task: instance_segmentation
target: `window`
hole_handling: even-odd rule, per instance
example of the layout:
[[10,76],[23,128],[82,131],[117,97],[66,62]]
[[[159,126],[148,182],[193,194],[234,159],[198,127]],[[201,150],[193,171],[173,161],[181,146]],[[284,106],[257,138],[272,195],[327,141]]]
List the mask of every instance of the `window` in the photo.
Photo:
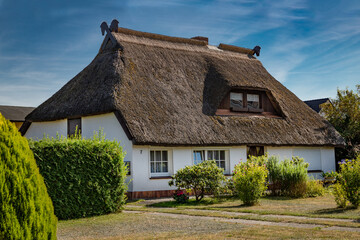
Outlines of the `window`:
[[209,150],[208,153],[208,160],[215,160],[218,166],[219,167],[224,169],[225,171],[225,151],[223,150]]
[[[73,119],[68,119],[68,133],[67,131],[68,136],[72,136],[76,134],[74,133],[80,134],[81,132],[81,118],[75,118]],[[76,131],[77,129],[77,133]]]
[[244,108],[243,105],[243,93],[230,92],[230,108],[235,111],[238,110],[240,110]]
[[206,160],[215,160],[218,167],[222,168],[226,171],[227,171],[226,162],[226,155],[225,150],[194,150],[193,153],[194,164],[198,164]]
[[247,107],[250,109],[259,109],[260,107],[259,95],[257,94],[247,94]]
[[152,174],[163,173],[168,173],[168,151],[162,151],[158,150],[156,151],[150,151],[150,166],[151,172]]
[[198,164],[205,160],[204,158],[205,152],[206,151],[194,151],[194,164]]
[[251,146],[247,147],[247,154],[248,158],[250,156],[256,156],[254,157],[263,156],[264,154],[264,146]]

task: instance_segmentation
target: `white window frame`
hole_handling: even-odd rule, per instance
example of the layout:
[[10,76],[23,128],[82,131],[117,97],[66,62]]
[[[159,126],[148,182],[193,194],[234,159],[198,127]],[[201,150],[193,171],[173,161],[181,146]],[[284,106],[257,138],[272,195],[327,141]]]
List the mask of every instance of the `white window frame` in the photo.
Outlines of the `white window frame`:
[[[230,160],[229,155],[230,157],[229,149],[221,148],[195,148],[193,149],[192,150],[192,161],[193,165],[195,165],[194,152],[197,151],[203,151],[204,153],[204,161],[208,160],[208,151],[224,151],[225,155],[225,165],[224,174],[229,174],[230,172]],[[212,158],[211,160],[213,160]],[[220,152],[219,153],[220,155]]]
[[[151,177],[160,177],[171,176],[173,171],[172,170],[173,165],[172,162],[172,151],[169,149],[159,148],[155,148],[153,149],[149,149],[148,163],[149,175]],[[151,170],[151,151],[157,152],[155,151],[162,151],[160,152],[166,151],[168,160],[167,158],[168,167],[167,172],[156,172],[152,173]],[[161,152],[161,156],[162,158],[162,154]]]

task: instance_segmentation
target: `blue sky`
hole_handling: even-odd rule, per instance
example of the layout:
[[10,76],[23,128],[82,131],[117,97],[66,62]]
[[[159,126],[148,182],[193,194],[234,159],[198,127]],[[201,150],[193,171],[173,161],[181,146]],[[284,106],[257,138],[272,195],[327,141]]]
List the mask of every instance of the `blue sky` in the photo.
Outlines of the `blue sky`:
[[343,89],[347,87],[355,90],[355,85],[360,83],[360,1],[352,0],[343,1],[337,0],[265,0],[261,1],[243,0],[192,1],[181,0],[81,1],[0,0],[0,105],[37,106],[53,94],[91,62],[97,53],[103,38],[99,27],[102,21],[111,22],[115,17],[120,22],[119,26],[132,29],[180,37],[207,36],[212,45],[224,43],[250,48],[258,45],[262,46],[260,59],[269,72],[302,100],[326,97],[335,97],[337,88]]

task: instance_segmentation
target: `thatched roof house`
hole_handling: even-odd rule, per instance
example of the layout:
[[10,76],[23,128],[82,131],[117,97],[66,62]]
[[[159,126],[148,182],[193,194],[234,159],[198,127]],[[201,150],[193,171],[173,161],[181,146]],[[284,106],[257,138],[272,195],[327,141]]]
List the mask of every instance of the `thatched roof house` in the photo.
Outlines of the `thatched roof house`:
[[[167,37],[139,32],[121,28],[118,33],[113,33],[119,45],[114,48],[110,46],[101,51],[89,65],[55,94],[25,118],[29,122],[48,121],[118,111],[134,144],[189,145],[231,145],[252,144],[275,145],[302,145],[335,146],[343,144],[343,140],[333,127],[321,117],[313,112],[309,107],[269,74],[258,59],[234,47],[230,50],[209,48],[205,42],[199,40]],[[216,112],[222,100],[231,90],[237,88],[261,90],[269,94],[277,107],[279,117],[269,117],[261,115],[246,116],[217,115]]]
[[21,127],[21,126],[25,121],[25,119],[26,115],[27,115],[35,109],[34,107],[13,106],[2,105],[0,105],[0,112],[4,117],[12,122],[19,128]]
[[54,122],[64,119],[82,118],[83,124],[87,116],[96,116],[111,113],[115,115],[127,137],[132,149],[143,146],[181,147],[242,146],[256,146],[281,147],[289,146],[316,147],[332,147],[344,145],[343,139],[327,121],[316,113],[267,72],[259,60],[253,56],[254,50],[221,44],[217,47],[209,46],[205,38],[188,39],[141,32],[123,28],[119,28],[108,33],[95,59],[82,71],[51,97],[25,118],[29,123]]

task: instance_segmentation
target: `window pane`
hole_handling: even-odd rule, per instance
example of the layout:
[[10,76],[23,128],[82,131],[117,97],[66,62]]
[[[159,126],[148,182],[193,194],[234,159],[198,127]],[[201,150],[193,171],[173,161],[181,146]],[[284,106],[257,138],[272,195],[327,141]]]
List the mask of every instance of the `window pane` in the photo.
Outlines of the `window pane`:
[[225,169],[225,161],[220,161],[220,166],[218,166],[222,168]]
[[220,152],[220,160],[225,160],[225,151],[223,150],[221,151]]
[[162,161],[167,161],[168,160],[168,156],[167,151],[162,151]]
[[214,158],[215,160],[219,160],[219,151],[214,151]]
[[151,167],[151,173],[154,173],[155,171],[155,169],[154,162],[152,162],[150,163]]
[[238,109],[239,108],[243,108],[243,94],[241,93],[230,92],[230,108]]
[[161,151],[156,151],[155,160],[155,161],[160,162],[161,160]]
[[259,101],[259,95],[255,94],[247,94],[247,103],[249,108],[258,109],[260,108]]
[[162,165],[162,172],[168,172],[168,163],[167,162],[163,162]]
[[194,151],[194,164],[197,164],[202,162],[203,160],[203,151]]
[[208,151],[208,156],[207,160],[214,160],[213,155],[213,151]]
[[154,159],[154,151],[150,151],[150,161],[152,161],[153,163]]
[[161,172],[161,162],[156,162],[156,172]]

